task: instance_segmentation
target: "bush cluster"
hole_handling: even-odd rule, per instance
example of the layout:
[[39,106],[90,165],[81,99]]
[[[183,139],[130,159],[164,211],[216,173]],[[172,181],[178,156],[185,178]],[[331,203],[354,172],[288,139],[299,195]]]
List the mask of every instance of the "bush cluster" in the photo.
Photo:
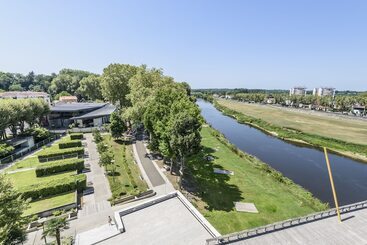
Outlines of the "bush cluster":
[[14,148],[15,147],[5,144],[0,144],[0,158],[1,158],[5,157],[9,155],[13,152]]
[[67,142],[61,143],[58,144],[59,148],[59,149],[72,148],[77,147],[81,147],[82,145],[82,144],[81,140],[72,140]]
[[25,199],[32,198],[30,199],[35,200],[67,192],[76,190],[81,191],[86,188],[86,174],[78,174],[80,175],[71,176],[62,180],[62,182],[58,179],[54,179],[49,181],[49,182],[30,185],[22,188],[20,191]]
[[37,167],[35,171],[36,172],[36,176],[39,177],[67,171],[76,170],[80,171],[85,168],[84,167],[84,159],[64,159],[66,160],[55,161],[47,163]]
[[83,139],[83,133],[72,133],[74,134],[70,134],[71,141],[72,140],[78,140]]
[[35,143],[37,143],[50,137],[51,135],[51,134],[47,129],[40,127],[35,127],[33,128],[29,128],[24,131],[25,132],[20,135],[25,136],[33,136],[34,138]]
[[82,147],[78,147],[74,148],[69,148],[57,150],[45,150],[41,153],[38,156],[39,161],[42,162],[47,161],[47,158],[49,158],[61,156],[74,155],[74,154],[83,155],[84,153],[84,148]]

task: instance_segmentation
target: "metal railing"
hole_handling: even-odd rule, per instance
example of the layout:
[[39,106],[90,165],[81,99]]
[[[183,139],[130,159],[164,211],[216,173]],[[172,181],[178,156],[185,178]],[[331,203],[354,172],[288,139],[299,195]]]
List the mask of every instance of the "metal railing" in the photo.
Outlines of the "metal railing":
[[[206,240],[206,245],[219,244],[228,244],[237,241],[242,240],[272,232],[295,226],[300,225],[319,220],[333,216],[335,216],[337,213],[335,208],[329,210],[316,213],[310,215],[283,221],[256,228],[242,231]],[[365,208],[367,208],[367,200],[360,202],[343,206],[339,209],[341,214]]]
[[57,134],[55,134],[50,137],[42,141],[37,143],[33,146],[29,148],[13,154],[1,159],[0,160],[0,164],[4,164],[13,162],[13,161],[26,155],[34,151],[51,142],[60,138],[61,138],[61,135]]

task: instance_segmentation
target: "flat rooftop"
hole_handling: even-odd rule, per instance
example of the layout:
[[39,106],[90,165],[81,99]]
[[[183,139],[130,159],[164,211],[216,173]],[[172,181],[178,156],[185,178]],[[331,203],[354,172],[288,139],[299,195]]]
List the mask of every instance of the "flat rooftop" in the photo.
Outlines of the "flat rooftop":
[[[115,213],[116,225],[119,229],[121,233],[115,233],[110,231],[102,232],[101,228],[97,228],[96,232],[90,231],[77,235],[77,244],[81,245],[94,243],[98,240],[91,240],[91,235],[98,236],[98,234],[102,235],[99,239],[98,244],[110,244],[108,245],[126,244],[205,244],[206,239],[212,238],[220,235],[192,205],[178,191],[165,196],[156,198],[134,206],[119,211]],[[102,237],[103,234],[111,234],[111,238]]]

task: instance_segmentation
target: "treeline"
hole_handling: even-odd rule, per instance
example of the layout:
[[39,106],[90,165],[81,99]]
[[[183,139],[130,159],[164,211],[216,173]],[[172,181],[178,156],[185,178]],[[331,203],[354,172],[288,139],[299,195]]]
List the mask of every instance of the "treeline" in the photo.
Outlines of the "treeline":
[[158,151],[168,158],[174,159],[181,163],[181,169],[183,172],[185,159],[189,155],[195,153],[200,149],[201,138],[200,131],[203,119],[193,97],[190,96],[191,90],[188,84],[175,82],[173,78],[168,76],[163,75],[162,70],[153,68],[150,69],[145,66],[138,67],[129,65],[117,64],[113,64],[105,68],[101,77],[102,81],[102,90],[103,96],[110,101],[119,105],[119,111],[121,118],[127,122],[131,122],[134,124],[142,123],[150,138],[149,148],[153,151]]
[[41,99],[2,99],[0,105],[0,139],[7,139],[6,130],[8,127],[14,136],[18,135],[18,130],[24,134],[26,122],[30,128],[41,122],[42,118],[48,114],[50,109],[48,104]]
[[53,99],[58,99],[59,96],[64,95],[76,95],[79,100],[103,100],[101,89],[100,76],[86,71],[69,69],[62,69],[58,74],[52,73],[51,75],[37,74],[30,72],[26,75],[15,73],[0,72],[0,91],[32,91],[49,93]]
[[[240,101],[246,102],[263,103],[269,98],[273,98],[275,104],[292,105],[297,105],[301,104],[306,105],[312,105],[325,107],[340,111],[350,111],[353,105],[367,106],[367,93],[358,93],[358,95],[354,95],[336,94],[334,97],[330,96],[315,96],[310,94],[302,95],[290,95],[287,93],[251,93],[239,92],[237,93],[225,94],[233,99]],[[195,91],[195,96],[208,100],[212,100],[214,94],[219,95],[218,93],[205,93]],[[220,96],[224,97],[226,95],[220,95]]]

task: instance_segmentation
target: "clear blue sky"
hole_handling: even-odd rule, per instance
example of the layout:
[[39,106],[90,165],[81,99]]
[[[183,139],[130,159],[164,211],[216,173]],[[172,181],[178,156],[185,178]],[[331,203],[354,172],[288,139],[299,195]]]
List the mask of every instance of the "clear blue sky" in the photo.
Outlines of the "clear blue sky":
[[32,70],[38,73],[58,72],[62,68],[76,68],[101,73],[103,68],[113,62],[152,66],[164,69],[165,73],[174,77],[179,81],[186,81],[194,88],[230,87],[263,88],[288,88],[294,85],[304,85],[310,89],[316,86],[332,86],[338,89],[367,90],[367,1],[339,0],[272,0],[204,1],[200,0],[134,1],[54,1],[44,0],[0,1],[0,70],[4,71],[25,73]]

